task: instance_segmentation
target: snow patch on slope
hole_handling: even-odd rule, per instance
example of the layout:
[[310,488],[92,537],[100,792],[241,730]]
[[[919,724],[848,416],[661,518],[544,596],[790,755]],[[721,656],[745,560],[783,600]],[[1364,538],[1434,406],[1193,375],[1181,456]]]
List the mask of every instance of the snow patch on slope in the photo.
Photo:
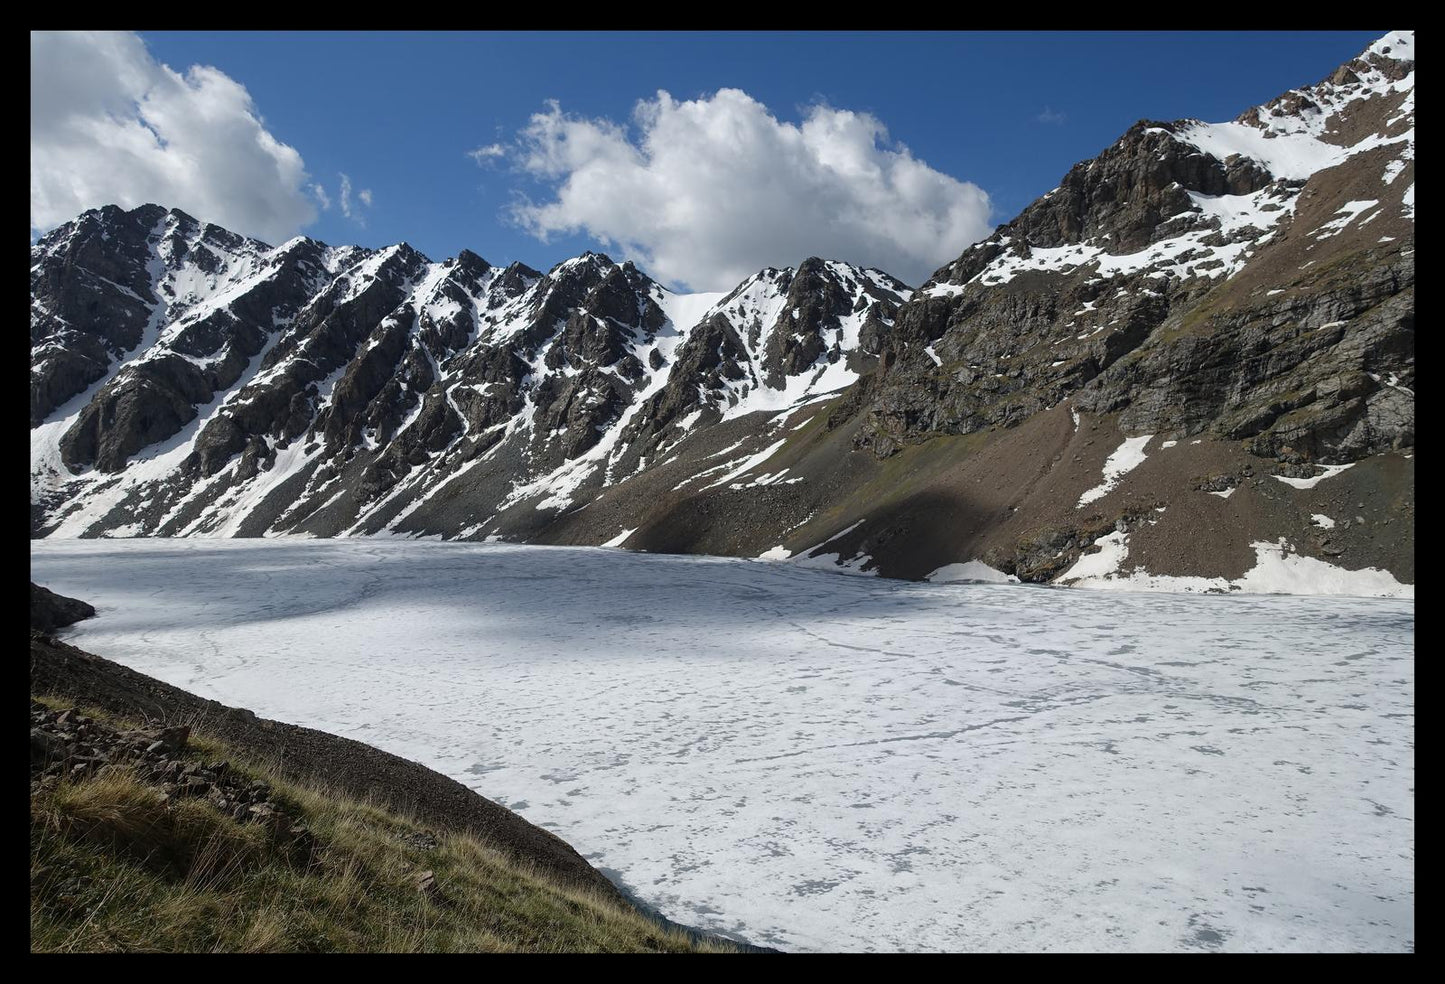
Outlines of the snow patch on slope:
[[1103,467],[1103,482],[1082,494],[1077,504],[1080,508],[1107,495],[1117,484],[1121,478],[1146,460],[1144,448],[1154,435],[1150,434],[1126,439],[1108,458]]
[[1003,573],[978,560],[972,560],[967,562],[950,564],[935,570],[926,576],[925,580],[934,583],[1019,583],[1019,579],[1013,575]]
[[1326,479],[1333,477],[1354,466],[1354,462],[1336,465],[1319,465],[1323,470],[1320,474],[1307,478],[1300,478],[1278,475],[1273,476],[1278,480],[1297,489],[1311,489]]
[[1103,548],[1095,554],[1085,554],[1053,583],[1082,588],[1153,592],[1325,595],[1409,599],[1414,598],[1414,585],[1400,583],[1390,572],[1375,568],[1350,570],[1295,552],[1283,537],[1277,542],[1257,541],[1250,544],[1256,553],[1256,565],[1236,580],[1219,577],[1157,575],[1141,570],[1121,574],[1121,568],[1128,556],[1128,534],[1113,532],[1095,542]]

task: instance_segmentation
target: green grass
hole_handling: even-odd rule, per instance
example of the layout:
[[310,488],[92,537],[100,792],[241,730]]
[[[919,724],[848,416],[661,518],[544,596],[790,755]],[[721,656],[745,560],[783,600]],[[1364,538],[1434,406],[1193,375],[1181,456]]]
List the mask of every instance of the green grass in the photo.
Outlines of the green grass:
[[[31,797],[31,949],[54,952],[274,952],[715,951],[727,948],[694,943],[678,931],[665,931],[638,913],[585,891],[560,885],[465,833],[430,830],[414,819],[322,789],[293,784],[202,734],[189,743],[185,757],[196,760],[228,759],[239,773],[271,783],[274,799],[306,824],[313,839],[302,847],[260,825],[238,823],[201,800],[163,802],[160,790],[123,768],[44,786]],[[417,888],[417,875],[432,870],[442,897],[430,899]]]

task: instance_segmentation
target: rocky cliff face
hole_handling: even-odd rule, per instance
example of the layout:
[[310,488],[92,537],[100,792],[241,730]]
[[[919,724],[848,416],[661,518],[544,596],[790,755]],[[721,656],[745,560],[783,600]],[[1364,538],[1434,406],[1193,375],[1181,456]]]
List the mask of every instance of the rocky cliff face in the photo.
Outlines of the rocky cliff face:
[[1413,35],[1392,33],[1314,86],[1292,91],[1227,123],[1144,121],[914,292],[882,272],[810,257],[794,269],[765,269],[725,294],[673,295],[636,268],[590,252],[542,273],[517,264],[498,269],[470,252],[437,264],[403,244],[375,251],[296,240],[274,249],[158,207],[88,212],[32,249],[32,531],[34,535],[432,535],[763,556],[850,572],[906,577],[1009,576],[1031,581],[1203,590],[1317,590],[1399,594],[1413,581],[1414,296]]

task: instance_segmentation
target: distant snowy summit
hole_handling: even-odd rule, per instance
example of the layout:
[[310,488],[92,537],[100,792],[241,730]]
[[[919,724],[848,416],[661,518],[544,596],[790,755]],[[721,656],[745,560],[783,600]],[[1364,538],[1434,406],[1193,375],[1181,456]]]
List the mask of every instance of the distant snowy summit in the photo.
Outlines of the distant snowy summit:
[[32,535],[391,535],[592,544],[783,559],[845,572],[943,580],[970,577],[1172,590],[1280,590],[1399,595],[1413,583],[1414,188],[1413,33],[1391,32],[1317,84],[1289,92],[1226,123],[1141,121],[1095,159],[1073,166],[1058,186],[912,291],[883,272],[815,258],[755,275],[725,294],[674,295],[632,265],[589,252],[543,273],[517,264],[498,269],[471,252],[435,263],[403,243],[385,249],[335,248],[300,237],[275,249],[159,206],[88,211],[32,248]]

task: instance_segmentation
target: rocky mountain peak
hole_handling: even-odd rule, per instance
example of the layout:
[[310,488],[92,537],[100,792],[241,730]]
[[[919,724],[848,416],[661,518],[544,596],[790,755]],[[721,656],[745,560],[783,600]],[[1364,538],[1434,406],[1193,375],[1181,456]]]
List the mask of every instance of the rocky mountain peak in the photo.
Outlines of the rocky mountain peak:
[[[1413,32],[1392,32],[1373,43],[1361,55],[1342,65],[1315,85],[1291,90],[1265,104],[1245,111],[1236,122],[1262,131],[1266,138],[1307,136],[1326,144],[1351,148],[1373,136],[1398,135],[1413,127]],[[1259,156],[1268,161],[1269,154]]]
[[482,257],[469,249],[463,248],[457,255],[444,261],[445,266],[453,267],[471,277],[479,277],[491,269],[491,265]]
[[[1056,188],[934,275],[902,310],[876,386],[883,395],[859,443],[892,455],[904,440],[1018,423],[1066,398],[1101,412],[1119,412],[1129,427],[1193,435],[1212,427],[1271,456],[1281,448],[1349,459],[1412,439],[1408,396],[1376,379],[1410,380],[1413,212],[1413,72],[1405,59],[1369,60],[1385,47],[1403,54],[1409,38],[1378,44],[1323,82],[1287,94],[1228,123],[1140,121],[1095,159],[1075,165]],[[1349,325],[1343,336],[1303,334],[1322,324]],[[1281,346],[1292,354],[1261,363],[1258,356]],[[1356,382],[1342,388],[1326,380],[1341,371]]]
[[607,254],[588,250],[581,254],[558,263],[548,272],[548,276],[554,279],[593,279],[605,275],[617,266]]
[[1072,167],[1057,189],[1032,204],[1016,219],[994,234],[997,240],[1007,237],[1027,246],[1050,248],[1096,240],[1111,254],[1134,253],[1156,239],[1156,230],[1169,219],[1192,209],[1191,193],[1212,196],[1252,194],[1268,185],[1273,178],[1259,163],[1237,156],[1222,161],[1178,141],[1174,134],[1176,126],[1141,120],[1096,159]]

